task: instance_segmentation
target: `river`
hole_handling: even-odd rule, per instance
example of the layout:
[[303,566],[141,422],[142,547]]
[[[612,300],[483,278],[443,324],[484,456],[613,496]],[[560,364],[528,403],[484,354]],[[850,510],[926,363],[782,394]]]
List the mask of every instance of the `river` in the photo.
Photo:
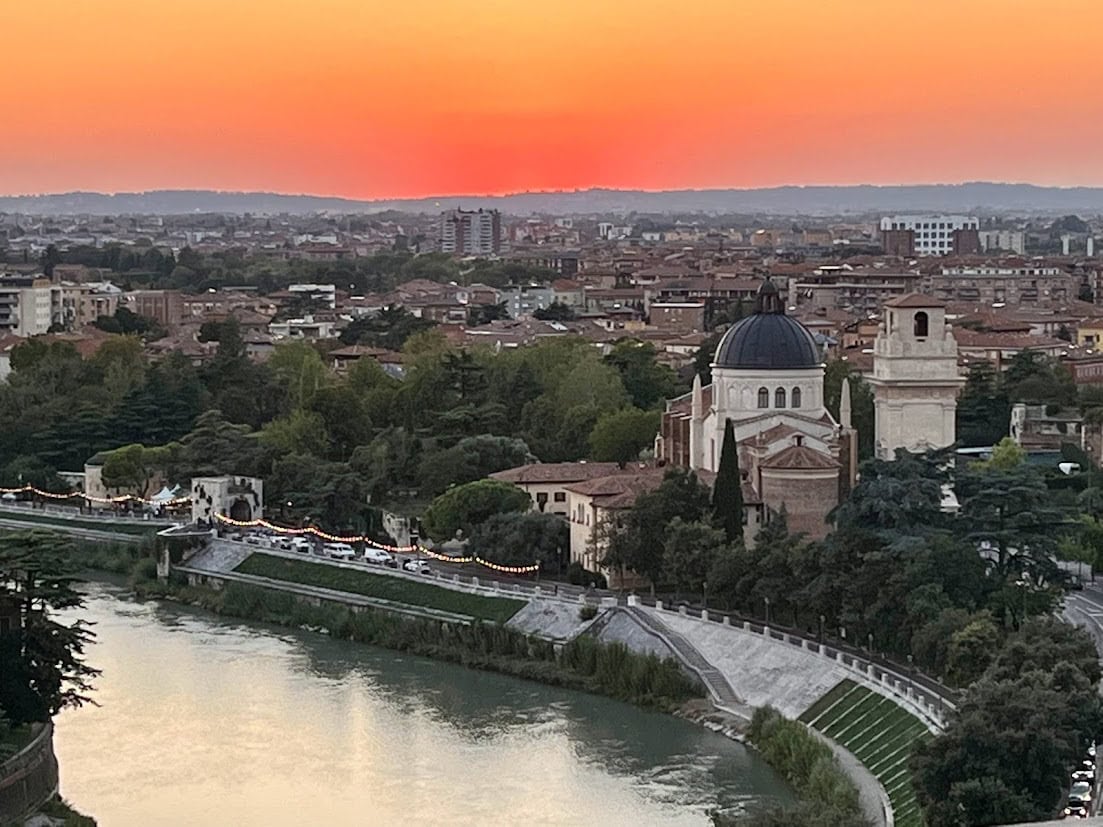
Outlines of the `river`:
[[737,811],[758,800],[792,801],[788,788],[763,761],[741,745],[682,720],[601,698],[302,632],[229,620],[185,608],[135,600],[117,586],[89,583],[87,605],[76,614],[94,622],[97,639],[86,659],[104,672],[96,682],[96,705],[62,712],[55,723],[62,795],[104,827],[386,825],[705,825],[714,807]]

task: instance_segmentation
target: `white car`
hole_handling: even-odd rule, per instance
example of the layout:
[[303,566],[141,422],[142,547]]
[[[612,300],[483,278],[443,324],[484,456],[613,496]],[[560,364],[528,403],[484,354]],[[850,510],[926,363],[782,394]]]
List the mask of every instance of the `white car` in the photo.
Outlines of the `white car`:
[[433,573],[428,564],[422,560],[411,558],[403,561],[402,570],[425,575]]
[[310,541],[302,537],[295,537],[291,539],[290,550],[302,553],[310,553],[312,545]]
[[1079,804],[1090,805],[1092,794],[1091,795],[1092,785],[1088,782],[1077,782],[1073,784],[1068,797],[1069,804]]
[[327,542],[324,546],[324,551],[329,557],[348,560],[355,557],[355,550],[348,544],[341,542]]
[[365,562],[381,565],[385,564],[393,560],[392,556],[387,552],[377,548],[367,547],[364,552],[364,558]]

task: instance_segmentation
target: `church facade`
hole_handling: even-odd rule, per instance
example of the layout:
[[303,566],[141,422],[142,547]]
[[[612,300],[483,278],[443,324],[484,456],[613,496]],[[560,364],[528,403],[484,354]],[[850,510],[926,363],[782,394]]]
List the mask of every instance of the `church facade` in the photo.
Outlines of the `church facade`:
[[[664,462],[698,470],[717,472],[726,422],[731,421],[738,446],[748,542],[772,513],[785,508],[791,529],[816,539],[828,533],[827,516],[850,492],[857,477],[857,435],[851,424],[849,384],[843,383],[838,422],[825,408],[823,358],[809,330],[786,314],[777,289],[767,279],[759,290],[754,314],[733,325],[719,342],[712,365],[712,383],[704,386],[697,377],[690,393],[667,402],[656,444],[656,456]],[[956,403],[962,384],[957,345],[946,319],[945,304],[929,296],[912,293],[887,302],[874,347],[873,373],[868,379],[874,390],[876,457],[891,460],[898,448],[918,453],[953,445],[956,439]]]
[[656,456],[667,463],[710,472],[717,472],[726,423],[730,420],[738,445],[748,541],[768,518],[769,513],[786,509],[790,528],[817,539],[828,533],[827,515],[849,492],[855,480],[857,439],[850,422],[849,387],[844,385],[839,422],[826,410],[824,398],[824,367],[822,355],[810,331],[786,313],[777,288],[767,279],[758,292],[755,313],[733,325],[719,342],[712,365],[712,383],[704,386],[697,376],[690,394],[668,401],[656,443]]

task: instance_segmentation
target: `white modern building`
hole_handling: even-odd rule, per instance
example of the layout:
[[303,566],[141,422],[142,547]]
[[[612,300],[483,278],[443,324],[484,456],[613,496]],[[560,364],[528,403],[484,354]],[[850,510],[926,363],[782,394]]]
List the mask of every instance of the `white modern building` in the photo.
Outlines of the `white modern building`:
[[288,293],[316,303],[331,310],[336,308],[336,288],[334,284],[314,284],[300,283],[287,286]]
[[50,280],[42,276],[0,276],[0,335],[5,334],[26,337],[48,333],[54,321],[60,320],[61,289],[51,284]]
[[1021,231],[997,230],[979,231],[979,238],[981,250],[985,252],[1006,252],[1021,255],[1025,254],[1025,233]]
[[883,217],[880,223],[881,232],[905,230],[914,231],[915,253],[921,256],[950,254],[953,250],[953,235],[955,230],[979,230],[979,220],[975,217],[956,215],[896,215]]

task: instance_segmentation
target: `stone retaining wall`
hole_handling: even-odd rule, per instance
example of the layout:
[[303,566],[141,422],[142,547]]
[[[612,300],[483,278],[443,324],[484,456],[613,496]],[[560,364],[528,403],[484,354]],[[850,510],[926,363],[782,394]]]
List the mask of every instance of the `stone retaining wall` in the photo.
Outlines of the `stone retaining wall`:
[[53,746],[53,727],[51,722],[43,726],[32,741],[17,754],[0,764],[0,824],[18,823],[57,793],[58,787],[58,765]]

